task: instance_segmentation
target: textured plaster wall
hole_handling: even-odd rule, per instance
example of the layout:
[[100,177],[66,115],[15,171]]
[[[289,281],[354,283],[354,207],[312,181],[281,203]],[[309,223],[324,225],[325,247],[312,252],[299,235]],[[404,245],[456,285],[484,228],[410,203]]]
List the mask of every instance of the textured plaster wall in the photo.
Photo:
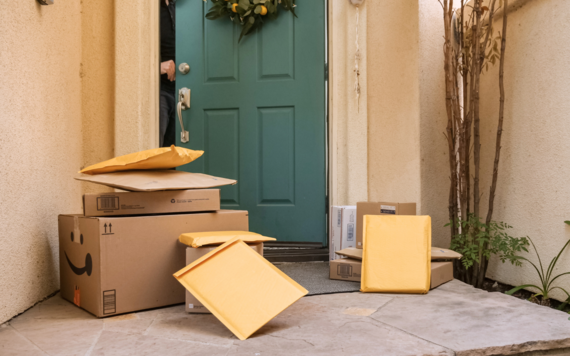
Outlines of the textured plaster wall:
[[158,131],[159,65],[158,36],[159,32],[158,21],[159,1],[144,1],[114,0],[114,7],[115,15],[115,88],[114,129],[115,155],[121,155],[158,147],[159,142]]
[[419,5],[419,51],[420,59],[419,63],[420,87],[420,165],[421,189],[420,196],[421,206],[417,214],[430,215],[432,219],[432,245],[440,247],[448,247],[450,242],[449,228],[443,226],[449,222],[448,207],[449,185],[449,167],[447,141],[443,134],[447,123],[447,118],[445,102],[445,81],[443,65],[443,37],[444,30],[442,9],[439,3],[433,0],[420,0]]
[[59,288],[57,213],[81,211],[81,186],[71,178],[82,164],[83,150],[82,144],[81,91],[80,67],[81,59],[81,9],[79,0],[58,1],[52,6],[41,6],[35,1],[2,1],[0,5],[0,226],[0,323],[23,311]]
[[[570,164],[570,100],[568,96],[570,89],[570,43],[567,36],[570,31],[570,2],[565,0],[514,1],[508,20],[508,33],[505,69],[505,85],[506,95],[504,127],[500,167],[494,219],[504,221],[515,227],[512,232],[516,236],[530,236],[536,244],[543,262],[551,260],[570,237],[570,228],[562,222],[570,219]],[[498,81],[498,65],[485,75],[482,81],[482,144],[483,150],[482,173],[482,188],[486,210],[494,151],[499,100]],[[529,264],[519,268],[494,260],[490,265],[488,277],[513,285],[533,283],[538,283],[537,274]],[[562,255],[557,272],[570,272],[570,250]],[[570,289],[570,278],[566,276],[557,280],[560,286]],[[502,28],[502,21],[498,20],[494,25],[496,29]],[[563,299],[563,293],[556,293],[555,297]]]
[[[114,44],[115,32],[114,0],[110,0],[82,1],[82,23],[81,32],[82,38],[81,79],[82,117],[83,125],[82,129],[83,145],[83,167],[114,157],[114,150],[115,144],[114,140],[115,80],[115,48]],[[85,182],[83,186],[83,192],[109,191],[110,188]]]
[[367,55],[368,59],[368,153],[369,201],[417,202],[419,214],[432,216],[433,244],[445,247],[450,243],[443,226],[446,222],[449,182],[445,140],[442,134],[446,124],[442,44],[443,23],[441,7],[437,1],[428,0],[402,1],[379,0],[368,3]]
[[369,200],[374,201],[419,202],[421,184],[420,179],[420,132],[419,39],[418,1],[400,1],[378,0],[368,2],[367,52],[368,62],[368,119],[369,123],[368,154]]
[[367,201],[368,191],[367,132],[368,128],[367,115],[367,30],[367,1],[359,7],[358,33],[360,52],[360,100],[355,93],[356,76],[354,71],[355,65],[357,26],[356,17],[358,9],[347,1],[329,0],[329,7],[329,138],[330,142],[329,151],[330,185],[331,205],[354,205],[357,201]]

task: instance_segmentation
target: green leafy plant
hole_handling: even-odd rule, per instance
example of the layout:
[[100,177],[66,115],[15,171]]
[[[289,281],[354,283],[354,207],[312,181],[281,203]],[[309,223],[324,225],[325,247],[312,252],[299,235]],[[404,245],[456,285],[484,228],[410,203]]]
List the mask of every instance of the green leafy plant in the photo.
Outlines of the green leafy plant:
[[463,255],[461,262],[464,268],[460,272],[466,273],[464,277],[469,284],[469,278],[477,278],[478,276],[467,272],[470,268],[479,266],[480,264],[489,259],[491,255],[497,255],[502,262],[510,261],[514,265],[520,266],[523,265],[515,253],[523,251],[529,252],[527,248],[529,244],[527,237],[513,237],[508,234],[508,230],[513,227],[503,222],[498,222],[492,221],[487,224],[473,214],[469,214],[467,219],[458,219],[454,222],[451,222],[445,226],[453,225],[460,232],[452,237],[450,248],[455,251]]
[[211,0],[213,4],[206,16],[207,19],[212,20],[223,18],[228,18],[233,22],[237,22],[243,27],[238,42],[245,36],[251,33],[257,28],[261,27],[266,18],[271,19],[276,19],[279,14],[279,8],[289,11],[296,17],[294,0]]
[[[532,300],[542,305],[550,305],[549,298],[550,300],[550,293],[554,290],[558,289],[564,292],[568,298],[562,303],[558,309],[562,310],[570,301],[570,293],[562,287],[557,286],[553,286],[553,282],[562,276],[570,274],[570,272],[561,273],[553,277],[553,272],[563,252],[570,243],[569,239],[556,256],[551,261],[548,267],[545,271],[539,254],[532,240],[530,240],[534,250],[538,258],[539,265],[538,266],[527,258],[520,256],[513,256],[518,260],[522,260],[531,264],[537,272],[540,280],[540,285],[528,284],[518,286],[506,292],[506,294],[511,295],[520,290],[526,288],[535,288],[539,291],[531,297]],[[570,221],[565,221],[566,224],[570,225]],[[537,299],[541,296],[541,300]]]

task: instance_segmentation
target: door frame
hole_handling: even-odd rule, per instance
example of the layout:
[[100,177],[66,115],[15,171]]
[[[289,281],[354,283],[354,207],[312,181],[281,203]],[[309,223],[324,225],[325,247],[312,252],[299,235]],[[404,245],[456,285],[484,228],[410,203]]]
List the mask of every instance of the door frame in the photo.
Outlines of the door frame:
[[[355,78],[353,70],[354,64],[356,29],[356,9],[349,1],[327,0],[327,53],[328,63],[327,114],[327,191],[329,205],[346,205],[368,200],[368,136],[366,65],[366,2],[360,6],[359,41],[361,55],[360,68],[360,81],[361,93],[359,102],[354,93]],[[159,2],[137,2],[117,0],[115,4],[115,154],[119,155],[158,147],[159,97]]]

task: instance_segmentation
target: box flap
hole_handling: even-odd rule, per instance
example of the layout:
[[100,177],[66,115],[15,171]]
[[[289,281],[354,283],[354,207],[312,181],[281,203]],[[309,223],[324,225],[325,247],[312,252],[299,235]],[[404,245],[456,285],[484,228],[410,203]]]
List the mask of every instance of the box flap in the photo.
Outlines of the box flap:
[[[454,251],[437,247],[431,247],[431,260],[443,260],[458,259],[462,258],[462,255]],[[348,248],[335,252],[335,253],[342,256],[355,259],[362,260],[362,256],[363,250],[354,248]]]
[[199,173],[191,173],[182,171],[170,170],[142,170],[140,171],[129,171],[99,174],[95,175],[81,174],[75,177],[76,180],[86,181],[111,187],[131,191],[152,191],[169,190],[200,189],[211,188],[237,184],[236,180],[217,177]]
[[347,248],[336,252],[336,254],[350,258],[360,260],[362,260],[362,255],[363,251],[362,249],[352,248]]
[[276,239],[252,232],[244,231],[216,231],[212,232],[194,232],[181,234],[179,237],[179,241],[184,244],[196,248],[209,245],[220,245],[234,239],[238,239],[248,243],[255,243],[271,241],[275,241]]
[[432,247],[431,250],[431,259],[434,260],[443,260],[456,259],[460,259],[464,256],[452,250],[440,248],[438,247]]
[[308,293],[306,289],[301,286],[257,253],[242,241],[237,239],[232,239],[174,274],[177,280],[241,340],[245,340],[256,331],[296,301]]

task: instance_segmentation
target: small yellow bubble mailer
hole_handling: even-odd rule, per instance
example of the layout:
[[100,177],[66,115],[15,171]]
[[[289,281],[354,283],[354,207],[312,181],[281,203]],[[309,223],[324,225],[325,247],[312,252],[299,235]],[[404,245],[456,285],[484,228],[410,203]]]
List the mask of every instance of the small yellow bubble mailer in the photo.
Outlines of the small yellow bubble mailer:
[[241,340],[245,340],[264,325],[303,296],[307,294],[307,290],[294,281],[239,239],[232,239],[174,274],[175,278],[213,314]]
[[425,294],[430,290],[431,256],[431,218],[428,216],[364,215],[363,245],[363,257],[361,287],[361,292],[380,292]]
[[171,145],[171,147],[165,147],[147,150],[121,156],[102,162],[90,166],[80,171],[80,173],[91,174],[98,174],[132,170],[147,170],[168,169],[177,167],[191,162],[197,159],[203,155],[204,151],[197,151]]
[[253,232],[243,231],[217,231],[213,232],[200,232],[184,233],[179,236],[179,241],[184,244],[196,248],[203,246],[224,244],[224,243],[235,238],[243,241],[247,243],[257,243],[271,241],[275,241],[275,238],[267,237]]

